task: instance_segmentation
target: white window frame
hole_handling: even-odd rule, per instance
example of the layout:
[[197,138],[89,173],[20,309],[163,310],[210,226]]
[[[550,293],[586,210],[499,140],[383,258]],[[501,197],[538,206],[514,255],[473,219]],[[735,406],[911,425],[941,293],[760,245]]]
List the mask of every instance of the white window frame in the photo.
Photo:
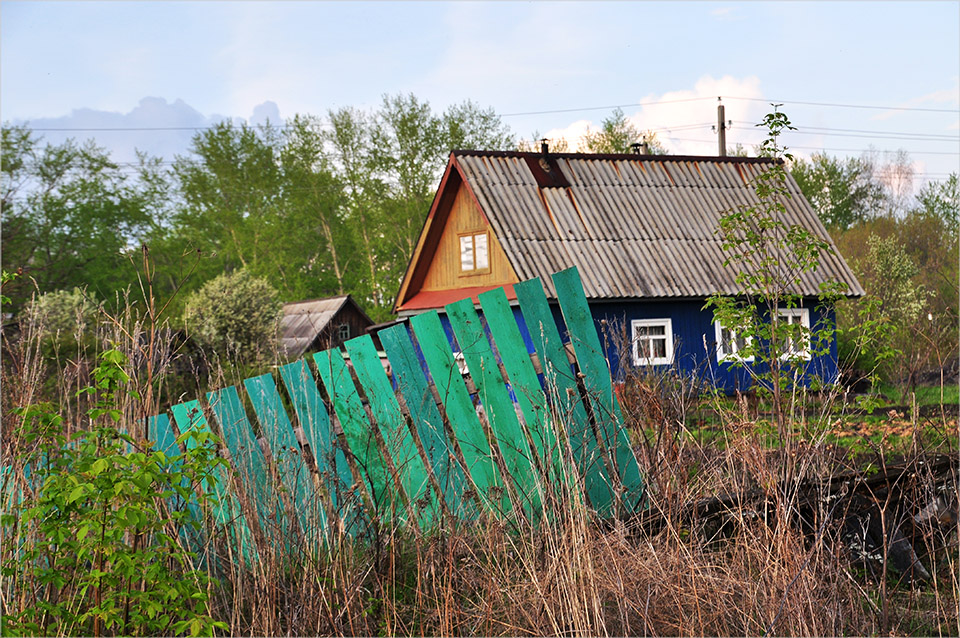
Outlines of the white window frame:
[[[720,321],[715,321],[715,337],[717,360],[720,363],[735,361],[744,362],[753,362],[755,358],[753,354],[746,357],[740,356],[736,341],[737,335],[739,331],[735,330],[727,329],[731,333],[731,338],[730,342],[733,347],[733,352],[725,352],[723,346],[722,331],[724,328]],[[751,346],[753,341],[752,335],[747,335],[745,339],[745,347]]]
[[791,318],[799,317],[801,326],[807,331],[804,345],[802,349],[796,349],[792,338],[788,337],[788,343],[787,347],[781,356],[781,359],[798,359],[811,360],[810,341],[810,331],[811,329],[809,308],[779,308],[777,310],[779,319],[784,320],[788,323],[794,323]]
[[[460,252],[460,275],[466,275],[481,274],[490,272],[490,236],[488,230],[460,233],[458,236],[458,244]],[[477,237],[483,237],[485,263],[481,266],[478,262]],[[471,254],[472,268],[464,268],[464,255],[465,251],[464,240],[468,240]]]
[[[657,319],[640,319],[631,321],[632,352],[633,362],[635,366],[669,365],[673,363],[674,353],[674,336],[672,328],[672,319],[668,318],[659,318]],[[641,357],[639,350],[639,340],[637,334],[637,329],[641,327],[650,327],[653,326],[660,326],[664,327],[665,350],[665,357]]]
[[342,342],[350,339],[351,334],[350,325],[345,323],[337,326],[338,339]]

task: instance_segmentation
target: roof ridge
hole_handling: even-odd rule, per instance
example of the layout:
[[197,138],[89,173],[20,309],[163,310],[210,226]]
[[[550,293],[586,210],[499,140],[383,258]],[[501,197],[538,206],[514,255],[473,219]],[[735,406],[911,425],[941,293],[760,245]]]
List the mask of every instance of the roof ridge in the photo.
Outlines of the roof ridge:
[[[659,155],[630,153],[591,153],[549,152],[548,157],[558,159],[624,161],[685,162],[736,163],[761,164],[769,164],[780,160],[764,157],[718,156],[680,155],[663,154]],[[541,158],[543,153],[523,151],[468,149],[452,149],[451,154],[455,156],[494,157]]]

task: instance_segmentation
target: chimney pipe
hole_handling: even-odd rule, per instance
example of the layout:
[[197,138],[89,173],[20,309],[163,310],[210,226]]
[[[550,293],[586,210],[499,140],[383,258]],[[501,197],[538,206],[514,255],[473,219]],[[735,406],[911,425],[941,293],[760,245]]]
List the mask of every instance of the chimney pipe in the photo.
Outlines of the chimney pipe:
[[644,144],[640,142],[635,142],[630,144],[631,151],[635,154],[643,154],[643,148]]
[[546,158],[549,153],[549,147],[548,142],[550,141],[546,138],[540,139],[541,145],[541,154]]

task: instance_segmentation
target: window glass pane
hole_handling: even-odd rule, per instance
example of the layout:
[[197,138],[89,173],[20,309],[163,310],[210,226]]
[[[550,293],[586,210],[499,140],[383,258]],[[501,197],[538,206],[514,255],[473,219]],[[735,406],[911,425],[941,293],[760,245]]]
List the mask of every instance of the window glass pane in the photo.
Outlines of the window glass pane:
[[469,271],[474,270],[473,241],[473,236],[465,236],[460,238],[461,266],[461,271]]
[[488,268],[487,233],[482,233],[480,234],[474,235],[476,257],[475,261],[476,265],[476,269],[484,269]]
[[651,339],[650,343],[651,343],[653,353],[653,357],[658,358],[666,358],[666,338],[657,338],[655,339]]
[[650,336],[665,335],[665,326],[661,325],[649,325],[647,326],[639,326],[637,329],[637,336]]

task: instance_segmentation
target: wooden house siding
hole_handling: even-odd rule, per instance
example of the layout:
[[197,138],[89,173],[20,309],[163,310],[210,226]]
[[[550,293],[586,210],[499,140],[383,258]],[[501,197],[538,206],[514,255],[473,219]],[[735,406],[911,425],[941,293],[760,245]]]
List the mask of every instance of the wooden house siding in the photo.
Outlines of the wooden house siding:
[[[671,369],[704,385],[728,392],[749,389],[752,385],[751,371],[727,362],[717,362],[716,341],[712,310],[703,309],[704,300],[656,300],[613,303],[592,303],[590,308],[614,380],[621,383],[644,372],[661,373]],[[631,346],[631,322],[635,320],[668,318],[672,321],[674,344],[674,359],[671,365],[637,366],[633,364]],[[832,339],[827,352],[815,356],[804,364],[803,384],[809,386],[815,379],[825,383],[834,383],[838,377],[836,340]],[[835,312],[833,308],[819,306],[815,298],[806,298],[803,306],[809,309],[812,330],[835,325]],[[529,354],[535,352],[533,341],[520,314],[519,306],[513,305],[514,315]],[[447,337],[455,350],[459,349],[447,315],[441,311],[440,319]],[[551,310],[558,327],[563,325],[559,304],[551,303]],[[768,369],[759,363],[748,363],[750,369],[761,374]],[[569,336],[560,332],[565,343]]]
[[[426,273],[421,290],[430,291],[448,290],[467,287],[498,286],[520,282],[493,231],[469,193],[465,185],[461,184],[448,215],[433,258]],[[488,250],[489,268],[476,272],[461,272],[459,239],[462,234],[486,232],[488,237]]]

